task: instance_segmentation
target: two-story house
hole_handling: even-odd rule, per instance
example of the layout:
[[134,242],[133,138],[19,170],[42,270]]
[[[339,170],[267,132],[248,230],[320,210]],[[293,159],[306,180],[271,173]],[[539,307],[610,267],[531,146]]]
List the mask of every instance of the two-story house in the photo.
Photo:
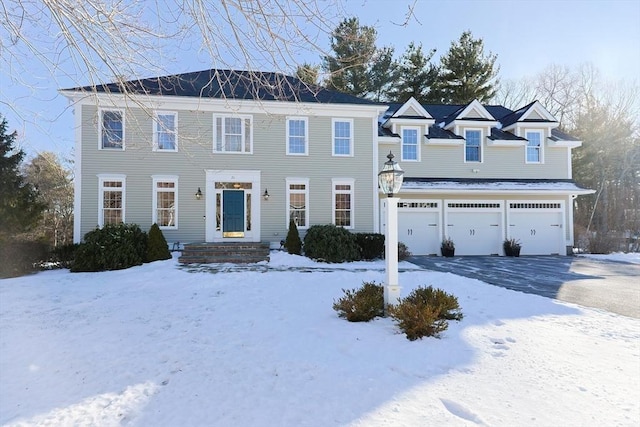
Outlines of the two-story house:
[[557,131],[555,120],[537,101],[515,112],[500,106],[484,106],[475,101],[466,106],[422,105],[412,99],[402,105],[384,105],[306,84],[295,78],[276,73],[218,70],[205,71],[62,90],[75,107],[76,156],[74,241],[78,242],[94,227],[116,222],[138,223],[144,230],[157,222],[169,242],[270,242],[275,248],[286,235],[290,218],[294,218],[302,234],[310,225],[332,223],[355,232],[383,232],[385,225],[381,220],[386,198],[377,190],[377,174],[391,150],[406,173],[399,210],[400,238],[416,254],[436,254],[443,236],[454,238],[457,254],[502,254],[501,244],[505,237],[515,237],[523,241],[523,254],[564,253],[573,243],[571,198],[586,192],[571,182],[571,150],[581,143]]

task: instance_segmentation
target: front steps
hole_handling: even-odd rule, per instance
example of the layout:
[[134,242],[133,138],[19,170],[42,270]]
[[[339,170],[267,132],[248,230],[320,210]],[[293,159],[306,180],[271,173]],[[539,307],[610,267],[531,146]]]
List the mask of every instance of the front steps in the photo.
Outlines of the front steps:
[[270,247],[268,242],[226,242],[222,243],[195,243],[185,244],[181,255],[178,260],[181,264],[208,263],[227,263],[244,264],[255,263],[269,260],[269,255]]

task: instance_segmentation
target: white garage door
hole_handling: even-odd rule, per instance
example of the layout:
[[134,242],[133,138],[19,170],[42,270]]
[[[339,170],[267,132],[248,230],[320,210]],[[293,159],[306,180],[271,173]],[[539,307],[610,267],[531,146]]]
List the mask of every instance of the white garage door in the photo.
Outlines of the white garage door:
[[455,247],[455,255],[493,255],[502,253],[503,230],[502,219],[503,205],[501,201],[446,201],[446,235],[453,240]]
[[565,254],[564,223],[564,205],[563,201],[535,202],[508,201],[508,237],[518,239],[522,246],[521,255],[538,255]]
[[399,203],[398,214],[398,240],[406,245],[413,255],[430,255],[439,254],[441,238],[440,215],[440,201],[413,201],[403,200]]

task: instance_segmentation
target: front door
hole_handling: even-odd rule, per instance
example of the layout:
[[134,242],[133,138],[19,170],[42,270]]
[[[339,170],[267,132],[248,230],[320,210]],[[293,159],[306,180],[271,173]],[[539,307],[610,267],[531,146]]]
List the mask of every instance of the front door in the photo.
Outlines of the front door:
[[240,238],[244,237],[244,208],[244,195],[246,193],[242,190],[223,190],[223,213],[222,217],[223,233],[223,237],[232,238]]

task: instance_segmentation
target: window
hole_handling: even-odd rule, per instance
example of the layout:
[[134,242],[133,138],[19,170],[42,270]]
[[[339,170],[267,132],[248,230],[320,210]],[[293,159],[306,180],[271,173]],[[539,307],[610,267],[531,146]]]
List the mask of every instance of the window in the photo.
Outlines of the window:
[[418,136],[419,128],[403,128],[402,133],[402,161],[417,161],[419,153],[418,152],[419,147],[418,140]]
[[541,132],[537,131],[531,132],[526,132],[526,138],[528,141],[527,145],[526,158],[526,163],[541,163],[542,159],[541,153],[542,147],[541,143],[542,139]]
[[99,176],[99,198],[98,225],[101,227],[107,224],[117,224],[125,221],[125,175],[115,175],[113,176]]
[[118,110],[102,110],[100,114],[100,149],[107,149],[124,150],[124,116],[122,111]]
[[335,225],[347,228],[354,228],[354,183],[352,179],[340,180],[335,179],[332,180],[333,188],[333,221]]
[[156,223],[161,229],[178,229],[178,212],[177,205],[178,177],[172,176],[153,176],[153,200],[152,223]]
[[287,198],[288,202],[286,224],[288,228],[290,218],[294,220],[298,228],[304,229],[308,228],[309,186],[309,180],[301,178],[300,179],[288,178],[286,182],[287,184]]
[[465,162],[482,162],[481,143],[481,130],[465,130]]
[[157,112],[155,115],[153,124],[154,128],[153,133],[153,146],[155,151],[177,151],[177,114],[172,112]]
[[287,120],[286,136],[287,140],[287,155],[308,155],[308,120],[304,117],[288,117]]
[[248,153],[252,153],[252,116],[231,117],[225,116],[214,116],[214,152]]
[[333,145],[333,156],[353,156],[353,133],[352,135],[353,121],[350,119],[332,119]]

